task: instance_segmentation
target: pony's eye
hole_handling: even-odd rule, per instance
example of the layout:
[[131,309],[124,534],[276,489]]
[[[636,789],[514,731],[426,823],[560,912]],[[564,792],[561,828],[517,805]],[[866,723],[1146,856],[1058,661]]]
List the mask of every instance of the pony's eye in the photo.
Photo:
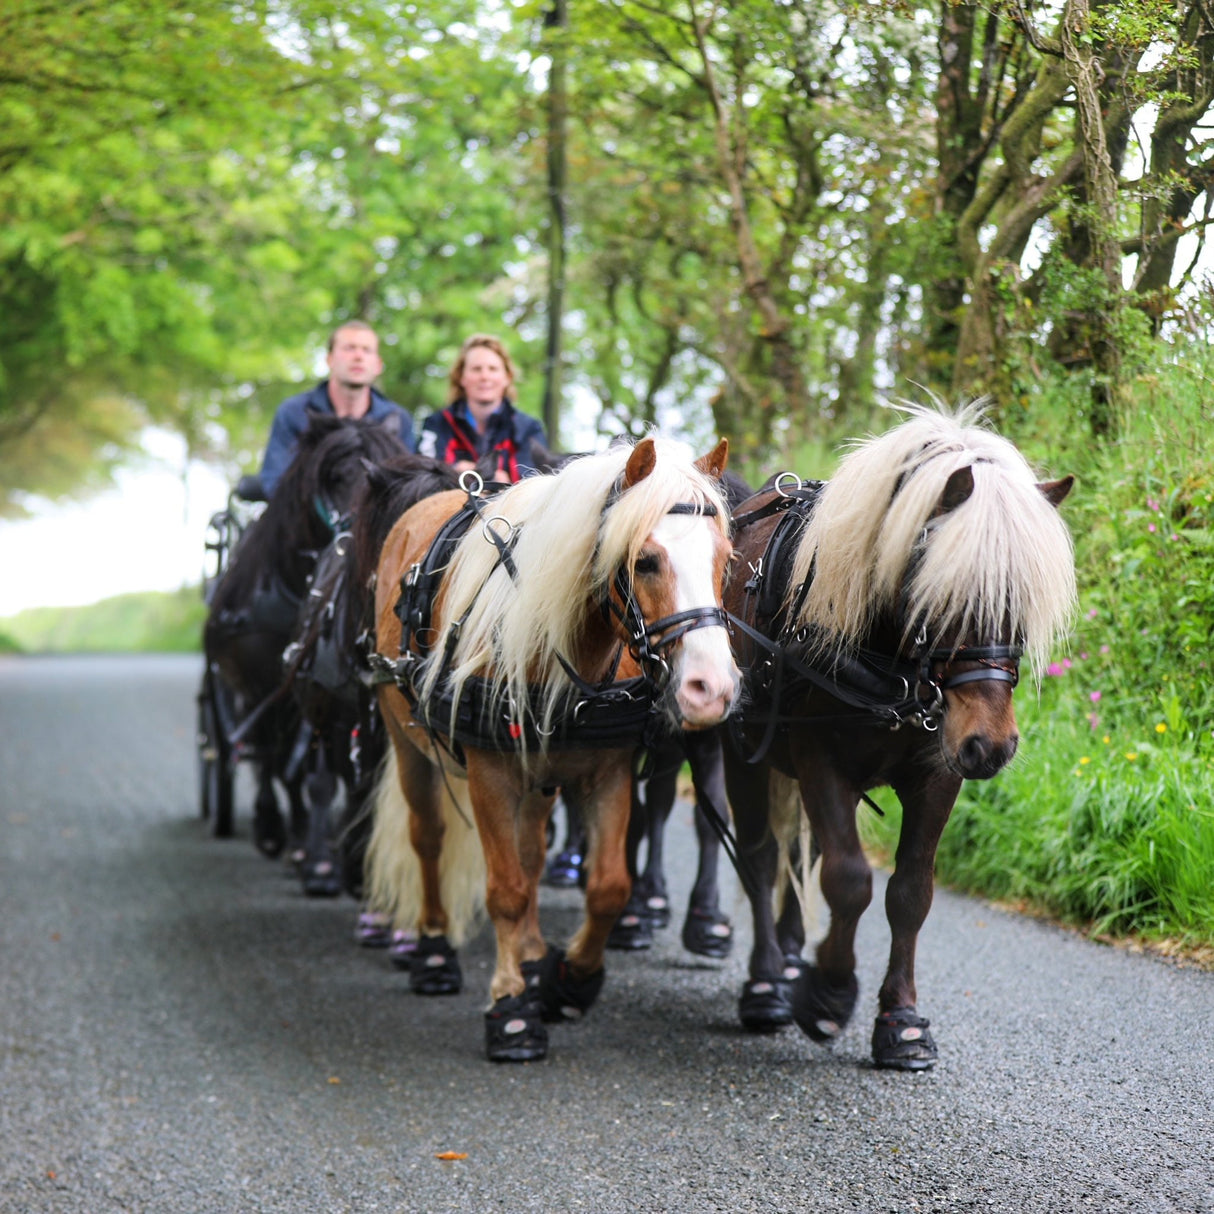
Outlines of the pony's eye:
[[659,571],[660,565],[659,558],[653,554],[642,554],[637,560],[634,567],[634,575],[639,577],[656,575]]

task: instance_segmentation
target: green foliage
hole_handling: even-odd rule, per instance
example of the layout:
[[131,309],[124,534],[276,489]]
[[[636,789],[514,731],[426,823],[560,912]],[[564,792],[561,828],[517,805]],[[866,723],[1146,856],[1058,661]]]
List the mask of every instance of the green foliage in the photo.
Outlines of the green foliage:
[[0,622],[0,651],[3,651],[3,638],[6,633],[16,652],[36,653],[71,652],[198,652],[206,613],[199,587],[186,587],[174,593],[147,592],[115,596],[89,606],[33,608]]

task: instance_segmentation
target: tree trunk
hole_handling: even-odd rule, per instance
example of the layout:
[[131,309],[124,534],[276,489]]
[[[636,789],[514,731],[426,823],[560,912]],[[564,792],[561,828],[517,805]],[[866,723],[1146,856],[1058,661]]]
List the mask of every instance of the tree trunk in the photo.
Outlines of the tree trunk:
[[1083,176],[1090,217],[1091,264],[1102,280],[1105,297],[1092,318],[1093,375],[1089,421],[1094,436],[1106,436],[1115,425],[1116,403],[1121,377],[1121,354],[1117,318],[1125,299],[1121,275],[1121,252],[1117,234],[1117,181],[1109,154],[1100,97],[1101,67],[1094,53],[1088,0],[1068,0],[1061,26],[1061,42],[1068,73],[1076,97],[1077,131],[1083,154]]
[[548,262],[547,316],[548,322],[544,370],[542,417],[548,443],[558,448],[562,392],[562,329],[565,283],[566,227],[565,207],[567,106],[565,33],[568,28],[567,0],[552,0],[552,6],[545,15],[544,31],[555,31],[555,36],[548,39],[550,63],[547,94],[548,110],[547,168],[549,213],[547,240]]

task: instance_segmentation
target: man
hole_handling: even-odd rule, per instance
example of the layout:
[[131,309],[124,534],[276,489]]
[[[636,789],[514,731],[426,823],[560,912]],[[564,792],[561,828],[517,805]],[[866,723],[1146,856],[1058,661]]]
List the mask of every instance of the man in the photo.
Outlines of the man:
[[279,405],[274,417],[259,479],[266,499],[271,495],[295,454],[298,437],[307,429],[310,410],[343,418],[369,418],[376,421],[398,418],[400,440],[410,452],[415,448],[412,418],[401,406],[389,400],[371,385],[384,368],[378,350],[378,338],[371,326],[361,321],[349,321],[338,327],[329,338],[327,360],[330,375],[309,391],[288,398]]

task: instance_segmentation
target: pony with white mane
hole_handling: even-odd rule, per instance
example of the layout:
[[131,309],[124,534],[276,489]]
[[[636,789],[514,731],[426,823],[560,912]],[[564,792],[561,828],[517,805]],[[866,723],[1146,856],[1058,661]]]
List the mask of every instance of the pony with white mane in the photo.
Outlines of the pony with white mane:
[[[745,680],[741,729],[727,755],[727,781],[755,924],[755,944],[739,1007],[744,1026],[764,1032],[794,1021],[814,1040],[832,1041],[847,1023],[857,1002],[854,945],[856,925],[871,898],[871,873],[854,820],[859,803],[875,787],[892,786],[903,807],[901,834],[885,904],[893,940],[871,1046],[877,1066],[916,1071],[933,1066],[938,1050],[916,1006],[915,946],[931,904],[935,850],[964,779],[990,779],[1012,759],[1019,740],[1011,697],[1026,653],[1038,678],[1052,648],[1066,633],[1076,599],[1072,541],[1057,510],[1074,478],[1040,483],[1019,450],[985,425],[980,403],[955,410],[902,405],[902,423],[851,448],[830,480],[765,491],[738,507],[734,545],[753,576],[733,582],[726,603],[749,640],[739,645]],[[801,959],[804,934],[800,911],[788,899],[777,923],[773,904],[779,849],[794,839],[802,805],[820,865],[819,882],[831,919],[811,965]]]
[[[740,686],[721,607],[724,572],[730,553],[728,514],[717,482],[727,459],[727,443],[696,462],[684,445],[648,437],[638,443],[575,459],[556,473],[528,478],[487,500],[473,492],[440,494],[407,511],[389,533],[378,564],[376,618],[381,708],[391,744],[390,761],[377,788],[368,870],[372,902],[420,937],[409,980],[419,994],[450,993],[462,985],[456,950],[482,901],[497,934],[497,961],[485,1023],[490,1060],[527,1060],[546,1056],[548,1022],[581,1018],[602,987],[604,943],[630,892],[624,851],[633,767],[668,728],[705,729],[725,719]],[[538,920],[538,890],[546,852],[546,827],[557,785],[570,789],[584,809],[590,843],[584,921],[565,952],[545,946]]]

